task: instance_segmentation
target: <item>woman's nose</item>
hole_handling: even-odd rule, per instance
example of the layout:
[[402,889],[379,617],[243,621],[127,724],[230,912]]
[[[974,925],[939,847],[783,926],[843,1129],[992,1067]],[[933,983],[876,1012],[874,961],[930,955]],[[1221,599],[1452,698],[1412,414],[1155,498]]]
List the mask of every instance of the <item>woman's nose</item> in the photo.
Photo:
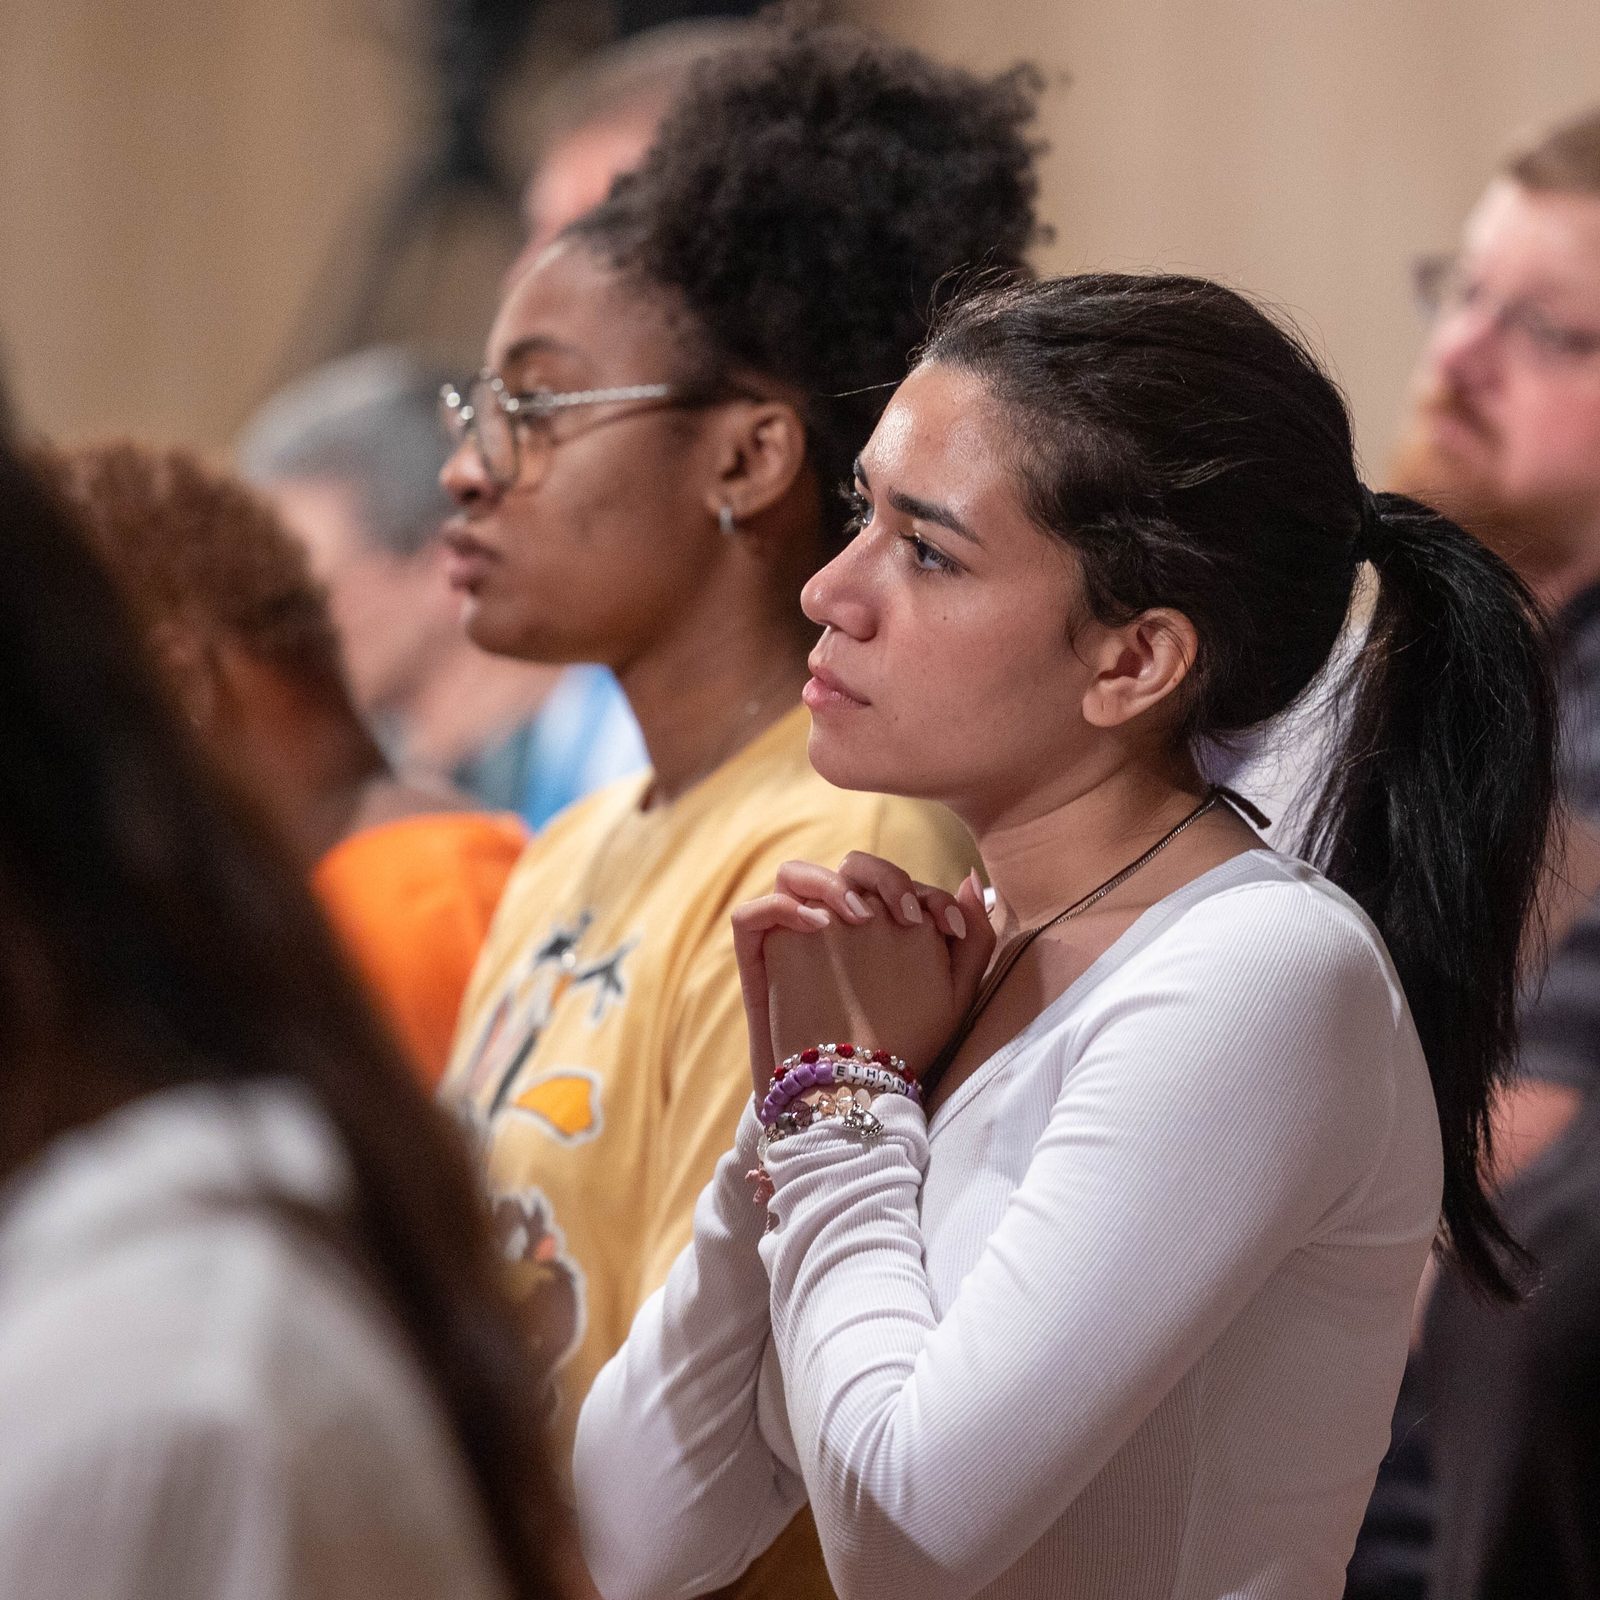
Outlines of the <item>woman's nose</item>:
[[440,472],[440,485],[458,506],[469,509],[495,497],[499,490],[488,472],[481,453],[471,438],[465,436],[460,438]]
[[858,639],[869,638],[876,630],[877,608],[871,578],[867,535],[858,537],[813,576],[803,588],[801,598],[802,610],[811,621]]

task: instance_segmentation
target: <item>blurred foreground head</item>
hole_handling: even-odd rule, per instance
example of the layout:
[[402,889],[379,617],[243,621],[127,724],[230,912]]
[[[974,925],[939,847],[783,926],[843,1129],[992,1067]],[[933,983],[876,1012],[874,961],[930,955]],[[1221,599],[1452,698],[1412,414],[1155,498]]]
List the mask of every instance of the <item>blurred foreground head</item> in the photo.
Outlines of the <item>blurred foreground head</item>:
[[1600,108],[1559,126],[1514,155],[1494,178],[1466,222],[1457,255],[1423,264],[1419,286],[1436,320],[1414,383],[1415,413],[1395,470],[1396,487],[1439,506],[1492,544],[1556,607],[1600,579]]
[[[10,580],[0,588],[0,670],[8,687],[7,759],[0,768],[0,1184],[64,1136],[131,1102],[174,1085],[289,1081],[326,1117],[350,1170],[347,1198],[304,1225],[351,1258],[354,1283],[369,1284],[414,1356],[466,1467],[509,1593],[528,1598],[551,1594],[542,1454],[520,1337],[502,1301],[475,1183],[455,1135],[414,1082],[357,992],[301,881],[247,808],[217,779],[148,661],[144,639],[66,505],[21,458],[0,424],[0,511]],[[291,603],[281,618],[259,617],[272,648],[307,623]],[[261,574],[252,599],[272,593],[271,574]]]
[[333,841],[310,837],[303,792],[335,787],[336,769],[348,768],[353,779],[383,765],[351,703],[325,591],[312,575],[305,551],[263,497],[189,452],[122,442],[36,456],[39,467],[76,518],[141,624],[154,661],[189,720],[240,785],[270,808],[286,837],[301,844],[313,859]]

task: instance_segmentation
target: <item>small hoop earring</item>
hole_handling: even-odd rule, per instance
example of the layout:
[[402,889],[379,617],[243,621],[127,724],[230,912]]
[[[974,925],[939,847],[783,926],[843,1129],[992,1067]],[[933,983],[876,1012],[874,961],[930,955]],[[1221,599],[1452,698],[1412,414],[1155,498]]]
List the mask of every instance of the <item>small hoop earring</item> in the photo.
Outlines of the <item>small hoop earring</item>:
[[725,537],[730,539],[735,537],[738,531],[735,517],[732,507],[725,502],[719,509],[718,516],[718,524],[721,534]]

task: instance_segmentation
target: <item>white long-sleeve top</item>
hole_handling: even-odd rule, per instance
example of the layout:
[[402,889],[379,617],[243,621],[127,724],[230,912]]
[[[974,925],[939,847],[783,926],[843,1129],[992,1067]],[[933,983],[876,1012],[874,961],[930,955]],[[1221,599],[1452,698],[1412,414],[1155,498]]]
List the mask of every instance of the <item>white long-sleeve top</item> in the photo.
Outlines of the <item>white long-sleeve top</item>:
[[332,1128],[304,1091],[286,1082],[170,1088],[143,1098],[56,1143],[0,1190],[0,1595],[35,1600],[497,1600],[505,1591],[466,1469],[436,1399],[388,1312],[357,1272],[267,1197],[322,1210],[347,1198],[350,1174]]
[[1402,991],[1377,933],[1357,907],[1309,868],[1261,849],[1227,862],[1152,908],[1067,991],[924,1118],[902,1098],[875,1102],[887,1135],[870,1148],[825,1123],[771,1149],[773,1232],[744,1181],[759,1130],[752,1107],[698,1207],[694,1239],[593,1388],[579,1422],[575,1476],[586,1556],[607,1600],[696,1595],[732,1580],[809,1498],[839,1595],[950,1600],[981,1594],[1015,1600],[1316,1600],[1341,1594],[1345,1566],[1387,1438],[1417,1282],[1438,1221],[1443,1161],[1430,1081]]

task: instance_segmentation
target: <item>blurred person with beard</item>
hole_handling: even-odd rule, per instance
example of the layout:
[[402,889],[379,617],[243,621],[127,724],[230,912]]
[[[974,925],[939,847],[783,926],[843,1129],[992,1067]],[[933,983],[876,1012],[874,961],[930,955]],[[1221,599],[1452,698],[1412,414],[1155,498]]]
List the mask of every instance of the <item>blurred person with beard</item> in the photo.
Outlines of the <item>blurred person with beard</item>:
[[37,461],[125,592],[181,707],[244,791],[256,799],[307,872],[331,922],[426,1084],[434,1084],[443,1069],[463,992],[498,899],[527,836],[515,817],[484,813],[456,790],[400,778],[386,760],[352,703],[325,594],[312,577],[305,553],[263,498],[189,454],[122,443],[61,453],[37,452]]
[[1507,161],[1468,217],[1459,254],[1421,263],[1418,289],[1435,322],[1414,386],[1415,408],[1392,474],[1394,485],[1455,517],[1516,567],[1550,612],[1561,654],[1562,784],[1570,811],[1566,857],[1545,898],[1552,958],[1541,988],[1531,984],[1521,1023],[1520,1079],[1497,1107],[1497,1172],[1507,1224],[1543,1265],[1526,1303],[1512,1312],[1486,1306],[1448,1273],[1434,1287],[1395,1423],[1395,1447],[1375,1494],[1347,1593],[1371,1600],[1428,1595],[1445,1600],[1559,1600],[1600,1595],[1600,1116],[1600,717],[1600,108],[1558,126]]
[[[1455,517],[1510,562],[1539,597],[1552,619],[1562,659],[1563,790],[1571,815],[1565,870],[1545,906],[1552,940],[1558,940],[1600,887],[1600,210],[1600,109],[1557,127],[1513,157],[1490,184],[1467,221],[1459,254],[1422,263],[1418,285],[1435,321],[1415,384],[1416,407],[1392,475],[1396,486]],[[1543,1049],[1524,1056],[1525,1083],[1503,1120],[1501,1177],[1527,1165],[1566,1126],[1600,1070],[1600,1060],[1573,1061]],[[1561,968],[1567,952],[1558,947],[1541,1007],[1573,988]],[[1594,1000],[1600,1018],[1600,969],[1595,969]]]
[[315,370],[270,398],[243,431],[235,451],[244,475],[267,493],[310,554],[314,575],[327,587],[355,704],[396,770],[446,780],[490,810],[516,812],[535,829],[580,796],[640,767],[645,757],[636,726],[609,675],[594,667],[567,673],[487,655],[462,635],[458,600],[445,582],[440,528],[450,506],[437,481],[447,451],[437,423],[437,395],[445,374],[420,355],[396,346],[364,350]]
[[[1600,113],[1599,108],[1555,128],[1508,159],[1466,221],[1460,252],[1419,264],[1418,296],[1432,315],[1432,332],[1414,383],[1414,411],[1391,475],[1394,487],[1440,508],[1504,557],[1536,593],[1552,620],[1561,656],[1563,793],[1571,814],[1565,871],[1547,896],[1548,934],[1556,942],[1600,888]],[[1525,1085],[1502,1130],[1501,1177],[1531,1162],[1572,1117],[1600,1062],[1579,1069],[1542,1057],[1524,1060]],[[1558,949],[1551,981],[1560,977]]]

